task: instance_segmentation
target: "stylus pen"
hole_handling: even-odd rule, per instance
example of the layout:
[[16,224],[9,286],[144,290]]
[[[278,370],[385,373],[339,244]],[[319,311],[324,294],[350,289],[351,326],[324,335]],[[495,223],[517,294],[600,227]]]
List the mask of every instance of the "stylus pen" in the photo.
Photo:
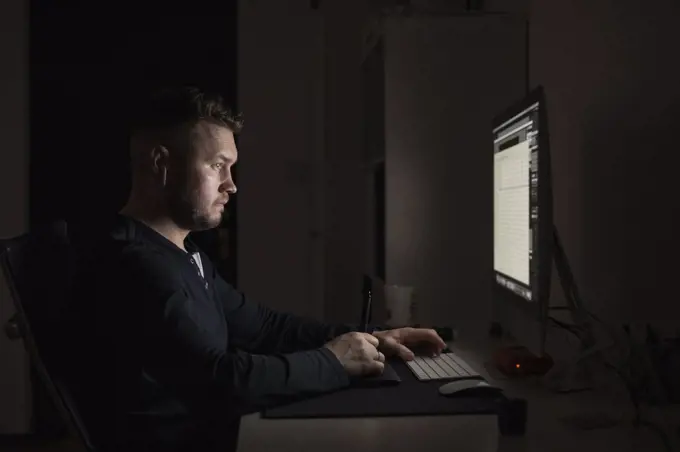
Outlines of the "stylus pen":
[[[370,333],[369,328],[369,323],[367,318],[366,317],[362,325],[361,326],[361,331],[366,333]],[[370,293],[369,295],[369,300],[370,298]]]
[[361,331],[369,334],[369,326],[371,314],[372,293],[371,286],[371,281],[369,276],[364,275],[363,289],[364,299],[364,304],[363,308],[362,317]]

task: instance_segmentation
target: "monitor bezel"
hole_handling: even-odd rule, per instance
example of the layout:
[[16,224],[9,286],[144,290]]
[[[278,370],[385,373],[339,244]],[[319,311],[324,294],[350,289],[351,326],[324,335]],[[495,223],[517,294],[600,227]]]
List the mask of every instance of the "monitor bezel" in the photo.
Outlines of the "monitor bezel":
[[[537,287],[531,287],[532,293],[532,302],[526,299],[499,284],[496,280],[496,271],[492,266],[492,280],[494,299],[510,303],[527,313],[533,318],[541,322],[541,346],[544,347],[551,282],[553,247],[553,213],[552,182],[548,120],[545,90],[540,84],[521,99],[517,101],[495,116],[492,121],[492,136],[495,129],[531,106],[538,102],[538,118],[539,124],[538,145],[538,206],[537,245],[538,249],[535,255],[537,259],[536,265],[540,268],[536,282]],[[493,240],[495,246],[495,236]]]

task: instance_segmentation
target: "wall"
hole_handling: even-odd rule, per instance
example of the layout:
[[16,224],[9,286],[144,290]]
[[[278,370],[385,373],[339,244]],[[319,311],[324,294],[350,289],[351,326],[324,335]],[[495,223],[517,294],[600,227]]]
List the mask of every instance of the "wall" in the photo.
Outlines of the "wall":
[[355,181],[361,177],[360,84],[362,0],[324,1],[318,10],[312,10],[306,0],[243,1],[239,3],[239,108],[244,112],[245,128],[239,139],[239,285],[249,296],[274,308],[333,321],[357,321],[360,307],[361,274],[365,271],[363,185]]
[[[672,120],[680,113],[679,67],[672,62],[680,36],[673,21],[679,9],[672,1],[655,2],[654,9],[635,1],[531,3],[530,85],[543,84],[548,98],[553,164],[555,219],[585,301],[592,310],[612,323],[652,323],[668,334],[678,329],[678,310],[674,288],[675,258],[679,251],[677,190],[672,188],[678,161]],[[392,132],[388,131],[388,278],[390,283],[411,283],[420,287],[421,320],[443,322],[440,312],[458,322],[483,324],[486,303],[474,294],[484,293],[487,246],[487,213],[480,211],[474,189],[482,173],[476,156],[456,164],[444,148],[444,143],[458,141],[467,150],[482,146],[472,138],[484,132],[478,127],[487,123],[481,112],[494,112],[513,99],[502,93],[480,95],[473,86],[490,82],[493,73],[513,62],[484,67],[483,59],[473,57],[477,50],[499,44],[490,35],[470,46],[470,41],[441,37],[425,40],[422,35],[416,39],[400,39],[388,73],[387,115],[392,115]],[[472,106],[471,116],[462,121],[443,122],[448,111],[443,98]],[[471,82],[473,89],[457,89],[457,83],[444,94],[432,88],[442,84],[445,73]],[[559,286],[553,281],[554,304],[562,300]],[[491,2],[489,9],[505,9],[505,2]],[[497,104],[483,100],[489,95],[500,100]],[[422,63],[438,59],[437,67]],[[472,67],[459,61],[472,61]]]
[[549,106],[554,182],[555,218],[582,293],[591,309],[612,323],[629,322],[639,323],[650,322],[668,333],[675,332],[680,316],[676,285],[677,256],[680,251],[677,178],[678,157],[675,122],[680,118],[680,68],[675,61],[680,34],[676,24],[680,6],[673,0],[656,1],[652,4],[636,1],[580,0],[571,2],[533,2],[531,9],[531,82],[545,85]]
[[387,283],[415,285],[418,296],[418,319],[424,324],[451,325],[470,332],[486,331],[491,316],[490,271],[492,267],[492,171],[492,156],[488,143],[493,115],[523,95],[525,86],[524,27],[522,20],[497,17],[428,17],[389,20],[385,30],[386,68],[385,97],[386,101],[387,241]]
[[[3,82],[0,86],[0,175],[0,206],[2,210],[0,217],[0,238],[15,236],[27,231],[28,227],[28,88],[28,2],[23,0],[8,0],[0,3],[0,78]],[[30,403],[28,363],[21,341],[10,342],[5,336],[4,331],[0,335],[0,361],[2,369],[0,373],[0,434],[10,434],[25,433],[29,427],[29,410]],[[14,311],[4,278],[0,276],[0,327],[3,327]]]
[[323,199],[324,99],[323,20],[321,12],[310,10],[308,2],[296,0],[260,2],[244,1],[239,3],[238,68],[238,108],[244,112],[245,127],[239,139],[238,190],[238,256],[239,288],[252,298],[276,309],[317,317],[323,317]]
[[360,318],[362,273],[369,272],[367,256],[372,251],[365,242],[367,218],[366,203],[369,195],[365,181],[367,175],[362,163],[363,150],[362,141],[362,100],[361,91],[362,27],[367,14],[363,0],[333,0],[322,2],[326,30],[325,61],[326,98],[325,181],[325,238],[326,248],[325,271],[325,319],[334,322],[358,322]]

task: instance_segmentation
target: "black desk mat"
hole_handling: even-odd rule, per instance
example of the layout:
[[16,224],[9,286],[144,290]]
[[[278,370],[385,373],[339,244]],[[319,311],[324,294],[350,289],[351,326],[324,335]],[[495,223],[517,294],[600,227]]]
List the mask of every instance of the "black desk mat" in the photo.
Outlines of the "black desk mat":
[[399,384],[392,386],[370,387],[349,387],[339,391],[299,400],[262,411],[262,417],[271,419],[296,418],[366,417],[428,415],[477,414],[493,414],[498,412],[499,401],[505,396],[501,395],[495,397],[465,396],[444,397],[438,393],[438,388],[446,381],[433,381],[421,382],[416,379],[403,361],[396,359],[388,361],[403,381]]

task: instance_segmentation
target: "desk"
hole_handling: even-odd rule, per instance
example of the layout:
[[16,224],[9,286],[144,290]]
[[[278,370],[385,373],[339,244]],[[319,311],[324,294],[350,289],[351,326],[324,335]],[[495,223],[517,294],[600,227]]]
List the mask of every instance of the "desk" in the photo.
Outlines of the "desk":
[[257,415],[250,415],[242,418],[238,452],[263,452],[267,451],[286,452],[367,452],[371,451],[392,452],[416,452],[420,451],[435,452],[496,452],[498,448],[496,417],[491,415],[469,416],[438,416],[404,417],[324,419],[262,419]]
[[520,381],[494,378],[485,363],[493,344],[477,342],[473,344],[458,341],[448,345],[491,383],[502,387],[508,396],[525,398],[528,402],[527,435],[520,437],[503,437],[499,434],[496,415],[470,415],[323,419],[262,419],[259,414],[244,416],[241,425],[238,452],[262,452],[266,451],[287,452],[367,452],[371,451],[390,452],[563,452],[611,451],[620,452],[647,451],[651,452],[664,450],[658,437],[648,429],[634,429],[626,422],[611,428],[585,430],[570,426],[563,419],[574,414],[603,412],[632,419],[632,408],[626,398],[614,393],[601,394],[591,392],[567,395],[553,393],[528,380]]

